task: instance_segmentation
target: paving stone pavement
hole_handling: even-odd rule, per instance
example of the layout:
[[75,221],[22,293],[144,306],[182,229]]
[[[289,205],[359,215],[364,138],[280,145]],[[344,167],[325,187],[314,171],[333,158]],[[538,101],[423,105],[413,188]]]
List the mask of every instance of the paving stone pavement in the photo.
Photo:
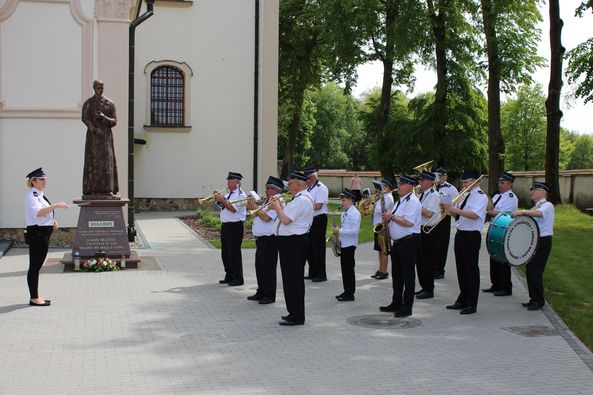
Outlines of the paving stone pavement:
[[[528,312],[519,303],[528,299],[524,284],[515,276],[513,296],[501,298],[481,293],[477,314],[464,316],[444,308],[456,298],[458,290],[452,253],[448,262],[446,277],[436,282],[436,298],[415,302],[413,318],[422,321],[418,327],[401,329],[360,327],[349,324],[347,318],[364,315],[393,316],[377,309],[391,299],[391,280],[377,281],[368,276],[376,270],[376,256],[370,244],[360,245],[356,253],[357,286],[355,303],[338,303],[333,296],[342,292],[339,262],[328,249],[328,283],[306,283],[306,325],[299,327],[279,327],[278,320],[286,314],[280,280],[276,304],[262,305],[244,299],[255,291],[254,250],[243,250],[245,287],[228,287],[217,283],[223,274],[219,251],[210,247],[170,213],[139,214],[136,221],[145,246],[137,250],[141,257],[154,257],[160,270],[129,270],[113,273],[62,273],[58,264],[47,263],[40,279],[41,295],[53,300],[50,308],[29,307],[26,285],[27,249],[11,249],[0,261],[0,394],[146,394],[217,393],[298,394],[304,393],[407,394],[593,394],[592,354],[556,321],[552,310]],[[526,337],[504,328],[527,327],[562,328],[555,336]],[[485,245],[481,251],[481,286],[488,286],[488,259]],[[51,250],[50,258],[61,258],[64,250]]]

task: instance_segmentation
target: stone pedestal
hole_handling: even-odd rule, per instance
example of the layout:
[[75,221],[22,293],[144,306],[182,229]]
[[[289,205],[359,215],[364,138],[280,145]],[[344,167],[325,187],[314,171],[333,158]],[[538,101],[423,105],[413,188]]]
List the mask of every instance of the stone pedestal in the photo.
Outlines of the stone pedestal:
[[77,251],[79,255],[84,260],[94,257],[100,251],[123,267],[130,268],[136,268],[139,261],[137,254],[131,254],[127,234],[127,230],[124,216],[123,207],[129,203],[128,199],[110,200],[87,200],[79,199],[72,202],[80,206],[80,212],[72,252],[65,254],[62,263],[68,265],[73,263],[73,257]]

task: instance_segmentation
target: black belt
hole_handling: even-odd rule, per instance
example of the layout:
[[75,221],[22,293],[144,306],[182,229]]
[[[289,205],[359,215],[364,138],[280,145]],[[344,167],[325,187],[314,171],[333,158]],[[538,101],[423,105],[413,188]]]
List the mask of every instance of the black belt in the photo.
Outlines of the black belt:
[[394,244],[395,243],[401,242],[406,240],[411,239],[416,236],[418,236],[419,235],[414,233],[403,237],[396,240],[394,240]]

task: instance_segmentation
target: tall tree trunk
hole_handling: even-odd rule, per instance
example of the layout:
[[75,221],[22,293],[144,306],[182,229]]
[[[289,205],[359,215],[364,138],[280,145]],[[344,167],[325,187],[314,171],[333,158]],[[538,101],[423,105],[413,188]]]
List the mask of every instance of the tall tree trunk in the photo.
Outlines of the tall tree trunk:
[[563,115],[560,109],[560,96],[563,83],[562,78],[562,65],[565,49],[562,45],[561,40],[561,34],[563,26],[563,22],[560,17],[559,0],[549,0],[549,6],[550,28],[550,48],[551,52],[550,67],[550,79],[548,87],[548,97],[546,101],[547,123],[546,149],[545,172],[545,180],[550,185],[551,189],[548,199],[555,204],[561,202],[559,186],[559,156],[560,134],[560,121]]
[[[432,0],[428,0],[427,2],[435,43],[435,51],[437,79],[434,105],[433,132],[433,139],[434,137],[433,147],[438,147],[445,139],[446,120],[447,98],[447,62],[446,53],[447,45],[446,41],[445,14],[448,5],[446,1],[440,1],[438,5],[438,15]],[[446,158],[440,152],[437,148],[434,154],[435,165],[445,165]]]
[[386,130],[386,126],[389,118],[391,106],[391,97],[393,81],[393,72],[395,52],[395,46],[392,27],[395,23],[397,14],[395,3],[389,1],[386,7],[385,32],[386,36],[385,41],[385,52],[382,59],[383,67],[383,75],[380,106],[377,118],[377,134],[378,138],[377,151],[377,157],[379,160],[379,165],[382,176],[392,178],[394,173],[393,162],[390,158],[386,158],[383,149],[389,145]]
[[301,124],[301,116],[304,99],[305,88],[302,88],[297,95],[291,121],[288,128],[288,135],[281,171],[281,178],[286,179],[293,169],[296,147]]
[[505,147],[500,125],[500,66],[496,26],[495,22],[497,17],[494,13],[492,0],[481,0],[483,21],[488,57],[488,136],[489,157],[488,166],[489,181],[488,185],[490,194],[497,190],[497,179],[504,170],[504,161]]

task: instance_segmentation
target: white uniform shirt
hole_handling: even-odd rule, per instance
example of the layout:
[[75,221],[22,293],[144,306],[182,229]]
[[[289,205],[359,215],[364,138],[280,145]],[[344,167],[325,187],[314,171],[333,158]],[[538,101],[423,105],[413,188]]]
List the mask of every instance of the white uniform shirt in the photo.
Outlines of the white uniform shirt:
[[[256,216],[253,222],[252,228],[252,232],[255,237],[269,236],[274,235],[277,227],[277,222],[275,222],[277,215],[276,210],[269,210],[264,212],[272,219],[267,222],[262,219],[258,216]],[[279,201],[282,206],[284,206],[284,200],[281,196],[279,199]],[[281,194],[276,194],[273,198],[277,197]]]
[[318,179],[315,184],[309,188],[307,190],[312,197],[315,204],[323,203],[322,207],[318,210],[314,211],[314,217],[319,215],[328,213],[328,205],[327,205],[329,194],[328,188],[320,181]]
[[42,226],[54,226],[54,216],[52,212],[43,217],[37,217],[39,210],[50,206],[49,202],[45,200],[43,192],[36,188],[32,187],[26,196],[25,203],[25,221],[27,226],[31,226],[35,225]]
[[343,248],[358,245],[358,237],[360,226],[361,220],[361,216],[354,204],[349,209],[342,213],[341,220],[341,224],[339,234],[340,246]]
[[409,222],[413,224],[411,227],[406,227],[399,224],[392,220],[389,223],[389,227],[390,235],[393,240],[397,240],[412,234],[420,234],[421,224],[421,204],[418,199],[412,192],[407,195],[400,198],[399,202],[395,204],[395,207],[392,211],[392,213],[407,220]]
[[539,228],[540,233],[540,237],[553,236],[553,229],[555,212],[554,205],[545,199],[540,199],[542,200],[538,201],[535,207],[536,210],[542,213],[542,217],[533,217],[537,223]]
[[[485,221],[488,202],[488,198],[479,186],[469,192],[469,196],[463,210],[468,210],[473,212],[478,215],[478,219],[471,219],[460,215],[456,225],[458,230],[469,231],[482,231],[483,226]],[[459,204],[459,209],[463,203],[464,199]]]
[[[380,198],[375,201],[375,204],[373,213],[372,226],[384,221],[382,221],[382,211],[381,200]],[[392,192],[384,193],[385,207],[386,211],[392,211],[394,204],[394,200]]]
[[[229,210],[225,208],[220,211],[220,219],[222,223],[227,223],[234,222],[245,221],[246,217],[246,212],[247,210],[244,202],[232,204],[236,211],[234,213]],[[233,191],[225,195],[226,199],[231,201],[246,198],[247,196],[239,187]]]
[[425,191],[420,194],[419,199],[423,208],[428,210],[434,213],[429,217],[421,216],[421,224],[424,225],[436,214],[440,212],[440,201],[439,194],[431,187]]
[[494,205],[494,210],[504,213],[507,212],[511,212],[517,210],[518,206],[518,199],[516,195],[510,190],[501,194],[495,194],[492,200]]
[[277,218],[277,235],[281,236],[300,235],[308,233],[313,220],[313,214],[314,208],[312,196],[305,189],[296,194],[294,198],[287,204],[284,210],[285,215],[289,217],[292,222],[287,225],[284,224]]
[[443,184],[437,187],[437,191],[440,197],[442,203],[450,203],[454,197],[456,197],[459,193],[456,187],[451,184],[447,182],[444,182]]

